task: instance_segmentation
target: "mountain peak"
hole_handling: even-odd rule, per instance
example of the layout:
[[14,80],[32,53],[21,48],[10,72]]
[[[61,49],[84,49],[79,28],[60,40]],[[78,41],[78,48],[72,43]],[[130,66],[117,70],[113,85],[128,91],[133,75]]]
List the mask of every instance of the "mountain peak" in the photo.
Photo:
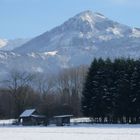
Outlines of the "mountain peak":
[[[108,44],[112,46],[119,43],[118,42],[117,40],[121,39],[120,43],[124,41],[129,39],[129,37],[135,37],[139,38],[140,34],[137,29],[132,31],[130,27],[123,25],[111,20],[103,15],[102,14],[93,12],[89,10],[80,13],[72,17],[62,24],[49,31],[42,34],[42,35],[38,36],[20,47],[14,50],[16,52],[25,53],[34,52],[55,51],[58,49],[59,51],[64,49],[64,48],[68,49],[69,48],[75,48],[79,47],[85,49],[85,46],[91,48],[94,46],[108,46]],[[116,43],[111,43],[114,41]]]
[[79,18],[83,20],[81,21],[85,21],[92,22],[93,20],[93,15],[92,11],[85,11],[83,12],[82,12],[79,14],[75,16],[75,18]]
[[76,15],[79,16],[77,15],[81,16],[88,15],[93,15],[93,12],[89,10],[85,10],[87,11],[83,11]]
[[64,24],[61,25],[62,29],[62,30],[73,31],[71,30],[75,31],[79,31],[83,33],[86,33],[91,32],[96,30],[96,27],[99,22],[100,24],[105,22],[109,20],[106,17],[99,13],[93,13],[92,11],[88,10],[86,11],[84,11],[67,20]]
[[75,18],[80,18],[84,21],[93,22],[96,20],[102,19],[106,19],[107,18],[103,15],[99,13],[95,13],[89,10],[85,10],[87,11],[84,11],[76,15]]
[[[49,31],[46,32],[34,38],[20,47],[14,49],[14,53],[12,52],[0,52],[0,69],[1,67],[0,73],[2,77],[6,72],[12,71],[15,68],[20,71],[35,72],[45,72],[49,74],[51,72],[56,72],[62,68],[75,67],[75,66],[86,65],[90,64],[93,59],[102,57],[103,58],[117,58],[121,57],[125,58],[129,57],[130,58],[140,58],[140,28],[132,28],[128,26],[121,24],[106,17],[99,13],[94,13],[88,10],[80,13],[69,19],[65,22]],[[1,47],[5,43],[0,40]]]

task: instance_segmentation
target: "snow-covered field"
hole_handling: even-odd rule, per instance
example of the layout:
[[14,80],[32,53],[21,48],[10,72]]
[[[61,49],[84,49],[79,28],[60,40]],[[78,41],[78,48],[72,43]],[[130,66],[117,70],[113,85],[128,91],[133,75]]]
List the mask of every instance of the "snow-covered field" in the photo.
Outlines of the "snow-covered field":
[[0,140],[140,140],[140,125],[98,125],[96,124],[91,126],[89,125],[74,126],[64,127],[53,127],[55,126],[49,127],[30,127],[16,126],[18,127],[10,126],[0,127]]

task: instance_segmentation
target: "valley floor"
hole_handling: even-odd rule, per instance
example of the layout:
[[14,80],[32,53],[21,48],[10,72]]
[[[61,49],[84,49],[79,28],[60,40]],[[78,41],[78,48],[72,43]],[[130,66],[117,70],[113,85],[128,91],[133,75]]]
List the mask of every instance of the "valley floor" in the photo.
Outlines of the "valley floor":
[[46,127],[35,127],[11,126],[1,126],[0,129],[0,140],[140,140],[140,125],[111,125],[103,124],[105,125],[99,124],[91,125],[82,125],[78,126],[58,127],[52,126]]

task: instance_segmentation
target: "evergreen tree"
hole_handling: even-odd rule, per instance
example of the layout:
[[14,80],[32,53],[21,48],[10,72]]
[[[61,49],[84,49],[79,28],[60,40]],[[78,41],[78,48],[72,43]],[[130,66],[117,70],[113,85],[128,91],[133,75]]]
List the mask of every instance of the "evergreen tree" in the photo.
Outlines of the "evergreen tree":
[[106,121],[112,123],[136,123],[140,122],[139,118],[140,114],[140,64],[140,60],[126,59],[120,58],[122,59],[117,59],[113,61],[109,59],[105,60],[101,59],[95,59],[92,63],[90,68],[89,69],[83,91],[82,104],[82,110],[84,115],[87,116],[92,117],[94,121],[96,117],[97,122],[102,122]]

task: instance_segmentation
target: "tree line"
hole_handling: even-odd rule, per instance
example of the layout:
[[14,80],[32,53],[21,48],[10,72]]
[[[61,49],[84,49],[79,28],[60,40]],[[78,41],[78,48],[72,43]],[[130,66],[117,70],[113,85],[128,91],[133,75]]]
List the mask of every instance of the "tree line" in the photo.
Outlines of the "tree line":
[[82,116],[86,116],[91,118],[93,122],[102,123],[140,123],[140,60],[126,59],[120,58],[122,59],[109,60],[111,59],[94,59],[89,69],[87,66],[82,66],[75,68],[64,69],[57,74],[53,75],[43,74],[32,74],[24,72],[20,72],[14,71],[9,73],[9,76],[5,80],[1,81],[0,92],[0,119],[18,118],[18,117],[25,109],[36,108],[40,113],[45,115],[49,118],[55,115],[73,114],[76,117]]
[[87,66],[80,66],[76,68],[72,68],[61,70],[59,73],[55,74],[46,74],[36,73],[34,74],[25,72],[21,72],[15,71],[9,72],[9,74],[5,80],[0,81],[0,119],[18,118],[19,116],[25,109],[36,108],[40,114],[46,115],[48,118],[57,115],[72,114],[76,116],[80,116],[81,114],[81,108],[80,110],[81,102],[81,94],[83,86],[83,84],[87,70]]
[[102,59],[94,59],[89,69],[84,86],[82,94],[82,106],[81,104],[83,114],[88,117],[92,118],[93,122],[102,123],[140,123],[140,60],[126,59],[120,58],[122,59],[116,59],[112,61],[109,59],[104,60]]

